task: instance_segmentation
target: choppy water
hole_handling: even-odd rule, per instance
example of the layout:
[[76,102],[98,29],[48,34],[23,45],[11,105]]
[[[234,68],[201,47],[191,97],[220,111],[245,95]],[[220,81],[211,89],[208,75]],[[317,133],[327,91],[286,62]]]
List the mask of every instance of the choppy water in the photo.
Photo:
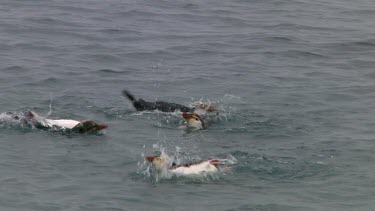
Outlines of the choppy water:
[[[265,210],[374,210],[375,181],[374,177],[375,77],[375,2],[368,0],[356,2],[344,0],[242,1],[111,1],[89,0],[79,1],[19,0],[3,0],[0,5],[0,112],[18,112],[31,109],[47,116],[52,98],[52,118],[91,119],[109,124],[109,128],[104,135],[67,135],[4,125],[0,126],[0,210]],[[156,181],[143,172],[147,169],[143,155],[151,154],[162,147],[170,154],[178,154],[183,161],[232,156],[238,160],[233,173],[203,180],[176,179]],[[206,130],[192,133],[177,129],[180,119],[176,114],[134,113],[121,95],[123,87],[148,101],[158,99],[187,104],[203,98],[216,103],[223,109],[221,118]]]

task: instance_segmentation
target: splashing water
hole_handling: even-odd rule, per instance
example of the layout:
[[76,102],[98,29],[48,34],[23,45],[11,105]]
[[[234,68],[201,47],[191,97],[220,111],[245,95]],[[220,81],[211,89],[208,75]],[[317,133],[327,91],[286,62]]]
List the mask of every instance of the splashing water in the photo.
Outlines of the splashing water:
[[47,117],[51,115],[52,113],[52,93],[50,93],[50,98],[49,111],[47,115],[45,116]]
[[0,113],[0,126],[3,127],[20,127],[22,128],[27,127],[31,126],[24,121],[23,121],[25,117],[24,113],[20,112],[3,112],[5,113]]
[[140,153],[143,159],[143,163],[138,163],[138,168],[137,173],[141,174],[147,178],[151,178],[153,181],[158,182],[162,179],[168,179],[172,178],[173,174],[167,169],[172,165],[173,161],[173,157],[168,156],[165,152],[165,147],[164,147],[159,143],[157,143],[153,145],[153,149],[154,149],[156,155],[160,156],[160,158],[164,161],[162,166],[161,166],[157,169],[153,168],[153,165],[145,159],[146,155],[144,153]]

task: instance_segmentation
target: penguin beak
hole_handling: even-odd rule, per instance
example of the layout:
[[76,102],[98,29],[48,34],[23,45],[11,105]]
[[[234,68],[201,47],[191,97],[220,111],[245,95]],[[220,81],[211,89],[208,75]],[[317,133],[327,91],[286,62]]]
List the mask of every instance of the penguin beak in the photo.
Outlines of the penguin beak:
[[222,163],[218,160],[216,159],[211,160],[208,162],[211,162],[209,163],[215,166],[217,166]]
[[105,129],[108,128],[108,125],[104,124],[99,124],[101,125],[98,125],[99,130]]
[[188,113],[184,112],[182,115],[184,119],[188,120],[189,119],[193,118],[193,114]]
[[153,162],[153,161],[155,157],[153,156],[146,156],[146,158],[149,162]]

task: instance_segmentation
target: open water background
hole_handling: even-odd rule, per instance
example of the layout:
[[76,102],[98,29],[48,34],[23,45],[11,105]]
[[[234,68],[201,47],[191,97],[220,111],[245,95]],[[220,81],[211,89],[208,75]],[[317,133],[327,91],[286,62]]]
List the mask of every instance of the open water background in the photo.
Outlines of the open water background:
[[[374,210],[375,180],[375,83],[375,2],[370,0],[351,1],[347,0],[301,0],[281,1],[277,0],[191,1],[169,1],[35,0],[1,0],[0,8],[0,112],[34,110],[46,116],[52,98],[52,118],[92,119],[110,125],[104,135],[70,135],[15,127],[4,124],[0,128],[0,210],[15,211],[38,210],[263,210]],[[238,160],[234,173],[204,180],[178,179],[155,181],[145,173],[144,155],[153,154],[159,147],[186,160],[233,156]],[[222,108],[221,119],[206,130],[190,133],[177,129],[180,118],[178,114],[140,113],[132,111],[120,92],[124,88],[147,100],[163,100],[185,104],[204,98],[216,103]]]

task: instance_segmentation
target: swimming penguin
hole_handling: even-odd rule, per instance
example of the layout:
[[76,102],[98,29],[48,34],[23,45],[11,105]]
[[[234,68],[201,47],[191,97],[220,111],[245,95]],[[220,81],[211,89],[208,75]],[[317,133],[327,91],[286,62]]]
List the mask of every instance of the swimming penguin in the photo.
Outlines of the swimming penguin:
[[26,111],[28,112],[25,112],[23,117],[16,116],[20,119],[21,123],[29,125],[34,128],[42,129],[65,130],[69,130],[73,132],[84,134],[84,133],[97,132],[104,129],[108,128],[108,125],[104,124],[98,124],[93,121],[89,120],[80,121],[68,119],[59,119],[55,120],[51,119],[48,119],[39,115],[35,112],[31,111]]
[[219,172],[219,166],[225,164],[226,159],[212,159],[203,161],[196,163],[181,165],[177,165],[174,163],[169,167],[165,166],[167,165],[165,160],[160,156],[147,156],[146,159],[147,161],[151,162],[154,166],[156,170],[162,170],[163,168],[167,168],[167,171],[173,175],[178,176],[202,176]]
[[198,103],[196,104],[192,107],[185,106],[180,104],[161,101],[149,102],[142,99],[141,98],[137,100],[132,94],[126,90],[123,90],[123,96],[127,97],[131,102],[134,107],[135,107],[137,111],[147,111],[158,110],[164,112],[173,112],[177,111],[193,113],[204,113],[208,112],[217,111],[218,110],[216,106],[204,104],[205,103]]

